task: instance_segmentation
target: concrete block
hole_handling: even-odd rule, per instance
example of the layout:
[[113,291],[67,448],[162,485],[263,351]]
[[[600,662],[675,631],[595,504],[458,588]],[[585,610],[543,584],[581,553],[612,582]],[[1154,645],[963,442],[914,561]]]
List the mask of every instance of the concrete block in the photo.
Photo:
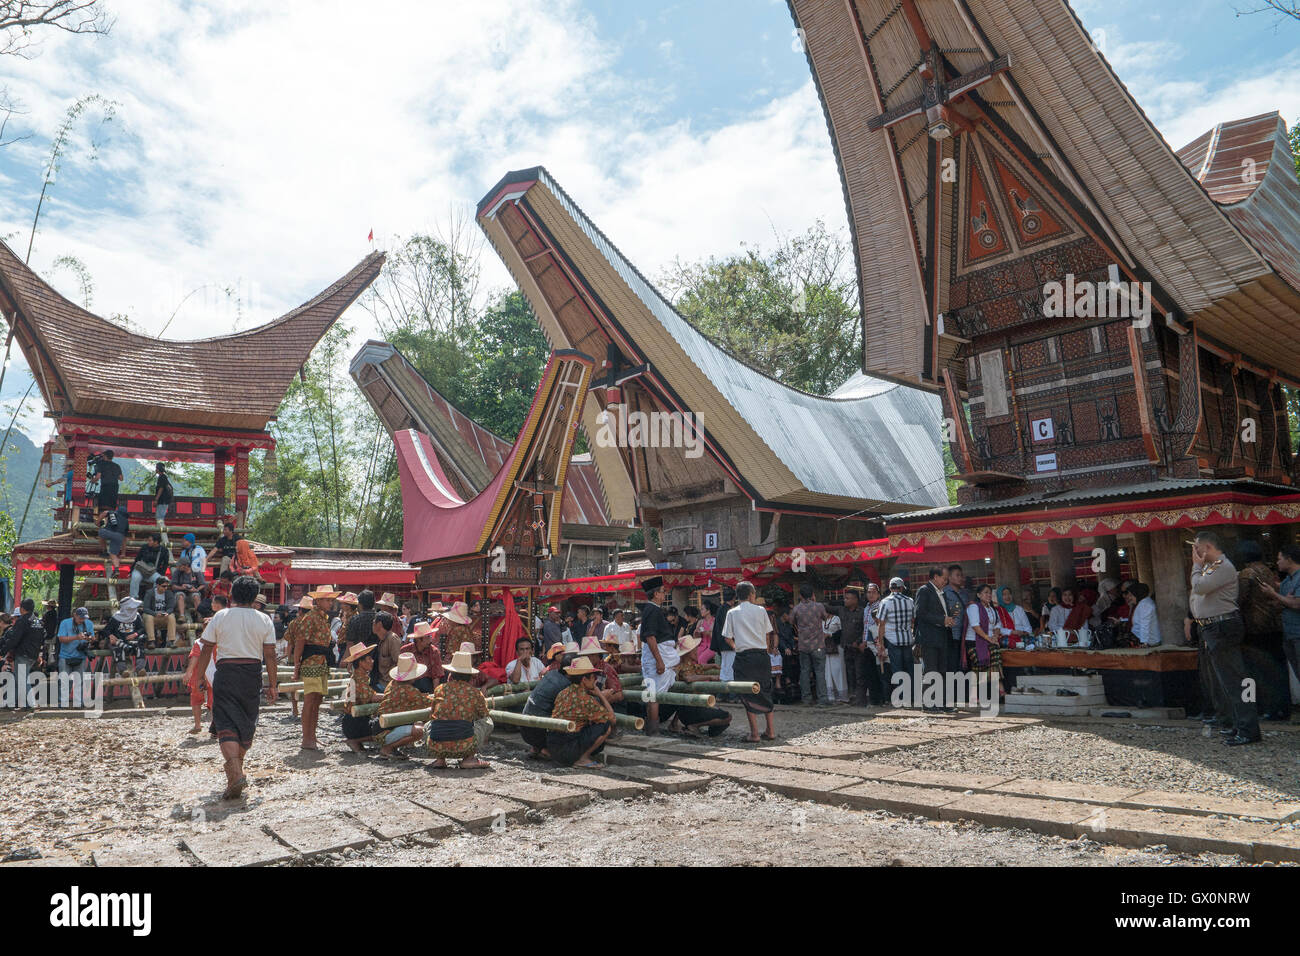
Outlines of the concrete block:
[[204,865],[225,867],[238,866],[262,866],[295,858],[297,854],[293,849],[286,847],[256,826],[228,826],[219,829],[188,835],[182,838],[183,845]]
[[640,797],[654,792],[650,784],[615,776],[607,776],[602,773],[592,772],[558,772],[543,776],[544,782],[566,787],[576,787],[592,791],[598,796],[604,799],[620,799]]
[[473,784],[480,793],[510,798],[531,809],[565,813],[578,809],[591,801],[591,791],[571,786],[561,786],[530,780],[489,780]]
[[971,820],[990,827],[1030,829],[1035,832],[1071,838],[1077,835],[1077,826],[1094,815],[1098,807],[1075,802],[988,794],[960,795],[955,801],[940,808],[940,819],[953,820]]
[[913,769],[903,771],[889,778],[890,782],[912,784],[949,789],[984,791],[1015,779],[1004,776],[942,772]]
[[349,811],[353,818],[384,840],[390,840],[411,836],[422,835],[438,838],[445,837],[454,831],[455,826],[450,819],[409,801],[402,800],[395,805],[386,805],[382,807],[371,807]]
[[1077,833],[1096,841],[1132,846],[1166,845],[1171,851],[1193,854],[1207,852],[1238,855],[1246,859],[1254,859],[1256,841],[1264,840],[1276,829],[1268,824],[1256,824],[1186,815],[1120,808],[1101,808],[1093,816],[1076,827]]
[[196,862],[194,858],[182,850],[177,841],[173,840],[138,843],[132,842],[110,847],[102,847],[95,850],[91,856],[96,867],[155,867],[194,866]]
[[1285,803],[1218,797],[1213,795],[1146,790],[1119,802],[1123,806],[1139,808],[1149,807],[1176,812],[1203,815],[1215,814],[1238,817],[1254,817],[1276,823],[1283,823],[1300,817],[1300,803]]
[[671,770],[659,767],[630,765],[611,765],[607,766],[604,772],[613,775],[626,777],[632,780],[643,782],[652,787],[656,792],[671,794],[694,791],[705,788],[712,780],[710,775]]
[[272,823],[269,827],[274,835],[305,856],[310,856],[364,847],[376,843],[376,838],[349,818],[326,814],[320,816],[295,819]]
[[1101,805],[1117,805],[1140,792],[1136,788],[1027,778],[1018,778],[988,789],[993,792],[1028,797],[1037,797],[1085,802]]
[[415,803],[472,830],[488,826],[498,820],[515,821],[522,819],[528,808],[520,802],[497,795],[489,795],[466,789],[443,788],[407,798]]
[[954,791],[895,784],[885,781],[868,781],[835,791],[833,803],[864,810],[883,810],[898,814],[918,814],[937,819],[941,808],[954,802],[958,796]]

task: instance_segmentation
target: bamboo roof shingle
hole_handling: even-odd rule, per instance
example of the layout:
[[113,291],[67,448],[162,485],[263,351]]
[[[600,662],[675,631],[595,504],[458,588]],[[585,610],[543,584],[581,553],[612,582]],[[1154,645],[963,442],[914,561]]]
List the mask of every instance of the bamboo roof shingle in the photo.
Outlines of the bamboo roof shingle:
[[167,340],[141,335],[102,318],[66,299],[39,277],[5,244],[0,242],[0,305],[13,320],[14,332],[49,410],[57,416],[75,415],[177,425],[215,426],[227,429],[262,431],[275,413],[290,383],[326,331],[379,273],[385,255],[373,252],[327,289],[285,315],[247,332],[198,340]]

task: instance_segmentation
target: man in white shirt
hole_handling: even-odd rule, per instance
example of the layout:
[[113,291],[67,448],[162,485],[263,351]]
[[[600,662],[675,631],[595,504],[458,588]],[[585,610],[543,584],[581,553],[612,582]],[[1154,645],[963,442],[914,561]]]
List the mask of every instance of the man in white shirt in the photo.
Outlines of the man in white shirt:
[[617,608],[613,613],[612,620],[605,625],[603,634],[596,636],[606,643],[614,642],[621,646],[633,640],[633,628],[626,621],[625,611],[621,608]]
[[[757,743],[761,740],[775,740],[771,655],[776,653],[776,639],[768,613],[762,605],[755,603],[756,591],[752,584],[742,581],[736,588],[737,605],[728,611],[723,626],[723,637],[729,648],[735,651],[734,676],[735,681],[752,682],[759,685],[759,693],[740,695],[750,726],[749,742]],[[767,732],[759,736],[758,715],[765,715]]]
[[201,634],[202,649],[195,673],[205,672],[214,655],[218,664],[213,681],[213,729],[217,735],[224,761],[228,785],[221,799],[236,799],[249,784],[243,770],[244,757],[251,746],[258,718],[263,662],[268,672],[267,702],[273,704],[278,693],[274,627],[270,618],[252,606],[260,588],[257,581],[247,575],[235,579],[231,592],[232,606],[217,612]]

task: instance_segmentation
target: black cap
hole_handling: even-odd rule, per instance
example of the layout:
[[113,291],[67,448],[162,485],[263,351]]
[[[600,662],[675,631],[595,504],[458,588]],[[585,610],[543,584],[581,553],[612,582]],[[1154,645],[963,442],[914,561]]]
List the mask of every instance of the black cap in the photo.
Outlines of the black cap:
[[655,576],[644,580],[640,586],[646,595],[651,595],[658,590],[664,585],[664,580],[662,576]]

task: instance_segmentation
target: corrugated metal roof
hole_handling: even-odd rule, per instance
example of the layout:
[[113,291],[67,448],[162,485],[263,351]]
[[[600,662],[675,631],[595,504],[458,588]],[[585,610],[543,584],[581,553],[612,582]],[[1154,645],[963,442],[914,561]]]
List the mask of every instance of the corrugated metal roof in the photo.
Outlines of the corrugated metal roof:
[[[694,368],[679,362],[659,362],[654,369],[683,397],[712,387],[738,414],[767,449],[811,495],[858,502],[873,510],[877,505],[927,507],[948,501],[939,439],[940,399],[928,391],[859,374],[845,386],[850,392],[841,396],[820,397],[795,390],[742,363],[690,325],[594,224],[543,167],[509,174],[506,180],[537,179],[527,198],[534,204],[532,189],[543,188],[556,200],[643,309],[644,315],[669,334]],[[726,447],[744,442],[744,436],[730,433],[719,436],[705,419],[701,426]],[[633,316],[619,314],[616,319],[625,329],[633,326]],[[800,495],[801,503],[812,503],[807,495]]]
[[1125,486],[1072,489],[1056,492],[1040,492],[996,501],[982,502],[886,516],[886,526],[936,520],[948,520],[976,514],[1010,512],[1040,506],[1045,510],[1085,502],[1152,497],[1190,491],[1228,490],[1261,495],[1296,494],[1296,488],[1248,479],[1175,479],[1168,478]]

